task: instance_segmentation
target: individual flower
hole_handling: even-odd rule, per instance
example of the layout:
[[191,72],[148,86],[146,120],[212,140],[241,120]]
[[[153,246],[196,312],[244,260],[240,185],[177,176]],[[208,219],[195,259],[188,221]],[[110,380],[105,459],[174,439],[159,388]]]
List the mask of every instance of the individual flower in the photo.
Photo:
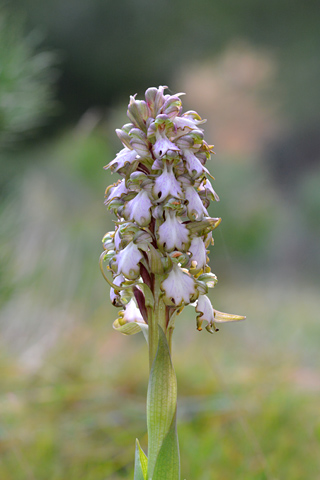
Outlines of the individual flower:
[[189,240],[189,231],[187,227],[182,223],[176,215],[174,211],[167,210],[165,214],[166,220],[160,226],[158,230],[158,235],[159,239],[158,241],[159,245],[169,252],[175,249],[180,250],[184,250],[186,245],[190,243]]
[[211,303],[209,299],[206,295],[200,295],[198,299],[197,304],[195,309],[199,314],[197,317],[197,329],[201,331],[203,321],[207,322],[206,328],[211,334],[216,330],[215,323],[233,322],[243,320],[246,318],[243,316],[230,314],[218,311],[213,308]]
[[161,175],[156,178],[154,187],[153,192],[158,197],[158,201],[162,202],[169,194],[174,197],[181,198],[183,197],[183,193],[180,185],[174,174],[172,165],[169,164],[168,166],[166,162],[164,164],[164,169]]
[[140,226],[147,226],[150,222],[151,218],[151,214],[150,210],[152,203],[146,190],[141,190],[133,199],[127,202],[123,211],[123,216],[128,220],[136,222]]
[[135,161],[137,157],[137,152],[136,154],[135,150],[130,150],[129,148],[125,147],[117,154],[115,159],[110,162],[105,168],[105,169],[110,168],[115,171],[117,171],[122,168],[125,167],[126,164],[130,164]]
[[128,189],[126,188],[125,181],[126,180],[122,179],[117,182],[106,189],[106,197],[105,204],[107,205],[112,200],[116,198],[120,198],[127,193],[128,193]]
[[197,191],[195,190],[193,186],[190,186],[185,189],[185,198],[188,202],[187,207],[188,215],[191,220],[197,219],[202,220],[204,216],[208,216],[208,213],[201,200]]
[[189,274],[181,269],[178,265],[174,263],[172,269],[169,274],[167,278],[162,282],[162,289],[164,290],[166,299],[170,301],[177,306],[181,306],[183,303],[187,305],[191,302],[191,297],[195,295],[196,291],[195,284],[193,277]]
[[189,250],[190,251],[192,255],[191,260],[192,261],[196,262],[196,268],[200,270],[200,269],[204,269],[207,263],[207,252],[203,239],[200,237],[193,237],[190,245]]
[[137,307],[135,302],[132,298],[129,303],[125,306],[125,309],[119,312],[119,324],[122,325],[126,323],[136,322],[137,323],[145,323],[143,318],[138,307]]
[[137,245],[132,242],[130,242],[124,249],[119,251],[116,256],[116,267],[117,275],[123,274],[126,278],[130,279],[134,279],[138,277],[140,270],[139,263],[143,256]]
[[203,174],[204,172],[208,173],[208,170],[204,167],[200,161],[195,155],[193,152],[187,149],[183,149],[183,155],[185,159],[188,172],[192,178],[196,178]]

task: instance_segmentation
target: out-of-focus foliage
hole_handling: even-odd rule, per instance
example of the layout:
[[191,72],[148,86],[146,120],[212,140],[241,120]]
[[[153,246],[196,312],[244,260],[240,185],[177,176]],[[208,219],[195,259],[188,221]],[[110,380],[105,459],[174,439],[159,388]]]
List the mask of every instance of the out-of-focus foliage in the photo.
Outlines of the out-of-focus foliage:
[[34,31],[25,36],[22,20],[11,14],[6,13],[2,7],[0,11],[0,148],[9,146],[34,132],[34,130],[43,124],[49,114],[52,114],[56,105],[54,100],[53,87],[57,78],[56,65],[56,57],[53,53],[39,49],[40,39],[39,35]]
[[277,57],[279,65],[280,94],[284,109],[298,122],[319,116],[314,107],[314,101],[319,100],[318,79],[320,75],[319,44],[319,7],[317,1],[310,0],[306,3],[295,0],[271,0],[267,2],[260,0],[229,0],[199,0],[196,4],[189,0],[163,0],[156,2],[145,0],[124,0],[120,2],[93,0],[15,0],[11,3],[27,13],[30,25],[39,25],[46,31],[48,45],[61,49],[65,56],[65,62],[61,88],[67,104],[79,113],[93,104],[111,104],[115,99],[136,91],[142,93],[149,85],[170,84],[176,69],[187,62],[200,61],[219,53],[231,41],[245,40],[252,44],[272,50]]
[[[6,3],[13,11],[9,26],[1,30],[0,61],[12,66],[14,82],[1,82],[0,90],[11,95],[19,129],[10,131],[8,120],[5,129],[15,146],[1,155],[1,184],[6,188],[0,204],[0,371],[0,480],[93,480],[131,478],[135,434],[146,444],[145,407],[148,356],[142,338],[130,339],[111,333],[116,311],[109,309],[108,291],[99,272],[100,237],[113,226],[103,204],[103,190],[114,179],[101,168],[111,160],[121,145],[112,131],[126,121],[115,107],[121,98],[152,85],[167,84],[176,91],[186,91],[186,100],[208,120],[208,140],[216,145],[210,168],[215,178],[214,186],[222,201],[213,204],[209,214],[221,217],[210,264],[221,281],[214,290],[214,301],[220,311],[228,306],[247,315],[246,323],[222,328],[216,336],[208,338],[195,331],[195,318],[185,309],[177,320],[174,351],[178,382],[183,478],[205,480],[244,478],[248,480],[269,479],[313,480],[319,469],[320,427],[318,417],[320,384],[319,357],[319,233],[320,195],[318,109],[319,47],[318,2],[237,0],[165,1],[13,0]],[[58,49],[63,62],[59,96],[65,113],[58,117],[60,129],[44,139],[40,128],[34,142],[20,142],[30,125],[32,132],[48,114],[44,91],[51,90],[52,56],[44,55],[16,23],[17,12],[25,12],[29,32],[39,28],[46,36],[45,49]],[[25,121],[26,105],[37,115]],[[64,126],[67,117],[75,119],[72,125]],[[0,128],[5,128],[1,113]]]
[[[178,416],[183,478],[201,480],[233,480],[238,477],[248,480],[301,479],[312,480],[320,468],[319,445],[320,441],[319,404],[320,375],[318,359],[319,324],[315,314],[319,307],[318,291],[307,284],[298,288],[289,283],[273,285],[261,279],[254,283],[230,284],[228,289],[219,293],[221,305],[230,303],[230,299],[249,315],[247,324],[228,326],[210,338],[196,331],[192,309],[186,309],[178,319],[174,352],[179,394]],[[3,350],[0,359],[1,377],[0,394],[1,436],[0,480],[80,480],[117,480],[133,478],[134,437],[139,436],[142,446],[146,448],[145,401],[148,374],[147,351],[142,335],[129,339],[111,331],[113,313],[105,301],[83,322],[77,321],[72,329],[64,333],[45,361],[32,371],[22,364],[5,357]],[[230,292],[236,292],[236,298],[230,298]]]

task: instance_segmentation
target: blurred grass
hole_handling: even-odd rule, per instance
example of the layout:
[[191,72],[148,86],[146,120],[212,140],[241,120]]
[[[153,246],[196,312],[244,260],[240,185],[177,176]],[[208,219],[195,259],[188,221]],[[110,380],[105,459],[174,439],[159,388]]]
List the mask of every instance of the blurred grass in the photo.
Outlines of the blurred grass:
[[[320,385],[319,356],[316,345],[307,352],[305,341],[320,333],[313,310],[320,307],[316,293],[299,289],[300,302],[296,301],[298,290],[292,289],[283,299],[276,315],[268,308],[268,297],[274,294],[271,287],[243,285],[239,288],[232,284],[223,288],[221,303],[225,303],[230,294],[236,294],[235,304],[249,316],[246,324],[224,327],[214,336],[196,332],[191,307],[178,318],[174,355],[179,387],[179,427],[182,461],[182,478],[196,478],[200,480],[244,478],[249,479],[312,479],[320,467],[319,451],[320,427],[318,410]],[[137,435],[146,447],[145,402],[148,370],[147,350],[142,337],[123,337],[111,331],[112,311],[103,303],[86,324],[80,322],[64,335],[39,368],[33,372],[2,354],[1,361],[2,380],[1,389],[1,446],[0,479],[108,479],[133,478],[134,439]],[[303,330],[296,327],[301,318],[307,318]]]
[[[115,480],[133,477],[134,440],[137,436],[146,448],[145,402],[148,376],[147,351],[142,336],[127,338],[113,332],[111,326],[117,312],[109,306],[108,291],[97,266],[103,234],[114,226],[103,205],[103,189],[115,178],[101,169],[114,155],[104,125],[81,120],[77,128],[66,130],[53,139],[21,153],[21,159],[32,158],[29,166],[12,180],[11,188],[0,210],[2,270],[0,340],[1,347],[0,426],[0,480]],[[247,315],[246,323],[222,326],[219,333],[213,336],[195,331],[194,313],[190,307],[178,317],[175,335],[174,356],[179,388],[179,427],[182,461],[182,478],[204,480],[244,478],[248,480],[315,479],[314,472],[320,471],[319,446],[320,437],[319,406],[320,376],[318,340],[320,332],[318,284],[301,264],[288,261],[291,234],[306,202],[313,217],[317,205],[307,184],[317,184],[317,176],[307,179],[301,187],[301,206],[284,202],[254,158],[243,160],[216,156],[210,168],[216,178],[215,185],[222,202],[211,206],[211,215],[222,215],[223,221],[216,233],[210,262],[220,281],[211,296],[216,309]],[[309,235],[314,236],[313,223],[308,223]]]

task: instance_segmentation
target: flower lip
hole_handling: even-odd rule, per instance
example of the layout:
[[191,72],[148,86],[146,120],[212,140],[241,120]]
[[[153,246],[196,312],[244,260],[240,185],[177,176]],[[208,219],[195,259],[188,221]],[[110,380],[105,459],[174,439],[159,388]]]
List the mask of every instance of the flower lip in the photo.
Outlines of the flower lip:
[[155,184],[153,190],[154,195],[158,197],[159,202],[162,202],[169,194],[174,197],[183,198],[183,193],[181,187],[172,170],[172,166],[164,162],[164,168],[163,172],[160,176],[156,178]]
[[106,189],[106,199],[104,203],[107,205],[107,204],[115,198],[121,198],[124,194],[128,193],[128,189],[126,188],[125,181],[123,178]]
[[134,323],[132,322],[145,324],[145,322],[134,300],[135,299],[131,299],[129,303],[126,305],[124,310],[119,312],[119,318],[118,320],[120,325],[123,325],[127,323]]
[[139,275],[140,270],[139,263],[143,256],[137,245],[132,242],[130,242],[124,249],[117,253],[116,258],[117,274],[119,275],[121,272],[127,279],[136,279]]
[[175,249],[180,250],[185,250],[186,245],[190,244],[189,235],[189,230],[185,225],[180,222],[174,211],[167,210],[165,215],[166,219],[164,223],[159,227],[158,232],[158,242],[165,250],[169,252]]
[[172,269],[169,274],[167,278],[162,282],[161,288],[164,290],[167,300],[171,300],[172,303],[177,306],[181,306],[183,304],[189,304],[196,292],[194,278],[189,274],[184,272],[177,264],[173,263]]
[[113,160],[106,166],[103,168],[107,169],[111,168],[115,171],[117,171],[122,168],[128,163],[130,164],[134,162],[137,158],[137,154],[135,150],[130,150],[129,148],[125,147],[116,155],[116,156],[114,160]]
[[189,250],[192,254],[191,261],[195,261],[197,265],[196,266],[197,270],[204,269],[207,263],[207,251],[204,243],[202,238],[200,237],[193,237],[190,245]]
[[127,202],[123,210],[123,214],[128,220],[135,221],[138,225],[143,226],[147,226],[150,222],[151,218],[151,214],[150,210],[152,203],[146,190],[141,190],[133,199]]

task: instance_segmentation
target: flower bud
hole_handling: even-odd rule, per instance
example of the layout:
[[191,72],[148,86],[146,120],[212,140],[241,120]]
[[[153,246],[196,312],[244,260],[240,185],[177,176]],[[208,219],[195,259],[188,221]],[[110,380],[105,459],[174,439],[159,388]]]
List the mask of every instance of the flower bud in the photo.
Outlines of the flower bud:
[[132,96],[130,96],[130,101],[128,106],[127,115],[134,125],[142,130],[146,132],[146,121],[148,117],[149,112],[148,111],[147,105],[145,101],[136,101],[135,98],[136,95]]

